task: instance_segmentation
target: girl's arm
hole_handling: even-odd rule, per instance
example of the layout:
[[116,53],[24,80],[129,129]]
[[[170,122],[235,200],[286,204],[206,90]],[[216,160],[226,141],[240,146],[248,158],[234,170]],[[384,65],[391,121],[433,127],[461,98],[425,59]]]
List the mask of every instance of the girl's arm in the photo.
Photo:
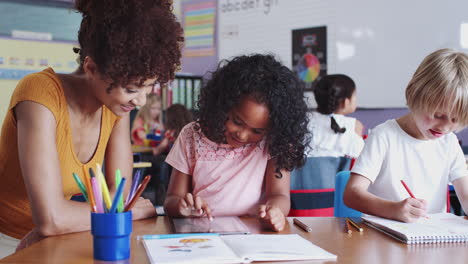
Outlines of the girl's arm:
[[14,109],[17,122],[18,140],[18,151],[19,159],[22,175],[29,198],[31,206],[33,221],[36,227],[35,232],[41,236],[49,236],[88,230],[90,229],[90,206],[86,203],[72,201],[65,199],[62,188],[61,172],[58,155],[56,148],[56,121],[53,114],[43,105],[29,101],[25,101],[18,104]]
[[364,213],[405,222],[413,222],[426,215],[426,208],[427,204],[425,200],[412,198],[408,198],[398,202],[395,202],[383,199],[367,191],[371,182],[367,177],[352,172],[344,192],[344,203],[349,207]]
[[457,179],[453,181],[454,189],[455,187],[456,194],[465,213],[465,215],[468,211],[468,176],[466,176]]
[[360,136],[364,135],[363,134],[364,129],[364,125],[358,120],[356,118],[355,129],[355,133],[359,135]]
[[202,216],[206,215],[207,217],[211,218],[211,210],[206,202],[200,197],[194,196],[191,194],[192,190],[191,184],[192,176],[181,172],[177,169],[173,168],[164,205],[164,209],[167,215],[173,217]]
[[[106,148],[105,159],[105,167],[106,171],[105,175],[109,190],[110,190],[112,199],[117,187],[115,180],[115,173],[118,168],[121,172],[121,176],[127,179],[124,189],[123,198],[125,200],[130,189],[132,180],[133,162],[133,156],[132,156],[130,140],[129,115],[126,115],[114,126]],[[154,216],[156,212],[154,207],[150,201],[146,199],[139,199],[132,210],[132,218],[135,220],[142,219]]]
[[288,215],[290,208],[290,172],[286,170],[281,170],[282,177],[278,179],[276,171],[276,159],[270,159],[267,164],[265,176],[265,191],[266,203],[259,206],[259,216],[264,224],[276,231],[281,231],[284,227],[286,221],[285,217]]

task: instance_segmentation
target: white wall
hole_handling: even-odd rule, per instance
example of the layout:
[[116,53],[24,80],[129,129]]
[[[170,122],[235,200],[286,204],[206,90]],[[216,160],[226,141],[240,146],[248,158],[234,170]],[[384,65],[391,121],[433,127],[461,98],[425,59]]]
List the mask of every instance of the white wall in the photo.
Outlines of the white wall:
[[[296,29],[327,25],[328,73],[344,73],[350,75],[357,83],[359,107],[405,107],[404,91],[407,83],[418,65],[425,56],[436,49],[448,47],[468,52],[468,39],[462,40],[461,24],[468,24],[468,1],[464,0],[441,1],[431,0],[418,0],[406,1],[402,0],[384,1],[360,0],[327,0],[218,0],[218,53],[220,59],[229,58],[238,54],[260,52],[270,52],[276,54],[287,66],[291,67],[291,30]],[[463,40],[467,44],[463,48],[462,44]]]

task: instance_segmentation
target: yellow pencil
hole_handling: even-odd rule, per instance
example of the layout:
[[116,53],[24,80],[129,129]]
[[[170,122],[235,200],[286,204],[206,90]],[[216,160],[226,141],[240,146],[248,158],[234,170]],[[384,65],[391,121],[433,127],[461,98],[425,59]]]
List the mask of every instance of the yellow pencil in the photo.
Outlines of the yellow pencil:
[[349,217],[345,218],[350,221],[348,222],[360,232],[363,232],[363,228],[362,228],[356,223],[351,219]]
[[104,202],[107,210],[109,210],[110,209],[112,205],[112,201],[111,200],[110,195],[105,178],[102,172],[102,169],[99,163],[96,163],[96,168],[99,180],[101,182],[103,198],[104,198]]

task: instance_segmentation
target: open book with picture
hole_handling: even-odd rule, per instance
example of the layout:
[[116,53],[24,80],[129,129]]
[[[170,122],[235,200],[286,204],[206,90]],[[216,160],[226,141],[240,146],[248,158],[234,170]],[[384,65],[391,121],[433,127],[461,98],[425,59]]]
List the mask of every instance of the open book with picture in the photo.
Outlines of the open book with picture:
[[366,224],[396,239],[408,244],[433,243],[458,242],[468,242],[468,221],[461,217],[447,213],[439,213],[437,214],[429,214],[427,218],[420,218],[417,222],[407,223],[382,218],[374,216],[363,216],[362,218]]
[[213,233],[206,234],[179,234],[157,235],[148,235],[142,237],[145,248],[151,262],[160,264],[169,263],[247,263],[255,261],[277,261],[300,260],[335,260],[336,256],[315,245],[296,234],[284,235],[275,234],[273,235],[227,235],[223,236]]

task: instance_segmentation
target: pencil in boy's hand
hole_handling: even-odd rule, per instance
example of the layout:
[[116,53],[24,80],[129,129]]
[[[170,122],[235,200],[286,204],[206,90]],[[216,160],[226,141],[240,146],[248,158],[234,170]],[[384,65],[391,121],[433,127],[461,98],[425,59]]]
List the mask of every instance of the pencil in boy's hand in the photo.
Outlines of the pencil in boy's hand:
[[360,232],[363,232],[363,228],[362,228],[355,222],[350,218],[348,217],[345,219],[355,228]]
[[350,224],[348,219],[345,219],[345,229],[346,233],[351,234],[352,232]]
[[152,176],[148,175],[143,179],[142,183],[138,186],[137,190],[134,195],[130,201],[125,207],[124,211],[130,211],[138,199],[139,197],[143,192]]
[[118,205],[123,194],[123,191],[126,179],[124,178],[123,177],[120,181],[120,184],[119,184],[113,200],[111,208],[109,211],[109,213],[115,213]]
[[86,188],[83,184],[78,175],[74,172],[72,174],[79,188],[82,193],[82,194],[85,199],[87,203],[88,201],[88,200]]
[[409,188],[403,180],[401,180],[401,182],[404,187],[410,196],[412,198],[416,198]]

